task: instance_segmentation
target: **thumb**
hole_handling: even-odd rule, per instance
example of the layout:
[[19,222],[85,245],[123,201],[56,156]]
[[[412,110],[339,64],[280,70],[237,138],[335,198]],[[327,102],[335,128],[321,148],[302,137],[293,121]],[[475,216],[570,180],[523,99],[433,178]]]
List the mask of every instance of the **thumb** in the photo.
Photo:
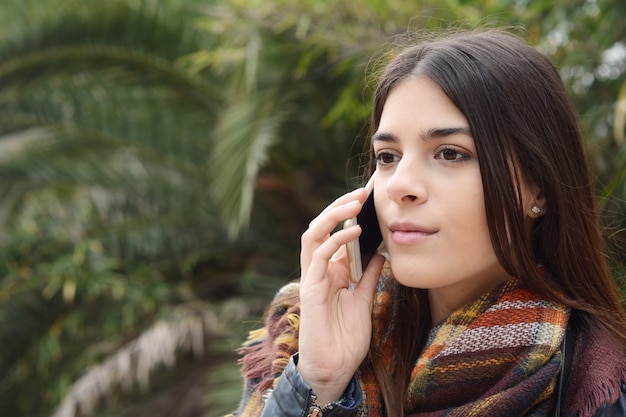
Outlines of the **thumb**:
[[356,285],[354,289],[355,293],[367,299],[371,303],[383,266],[385,262],[385,258],[381,254],[376,254],[370,260],[364,272],[360,281]]

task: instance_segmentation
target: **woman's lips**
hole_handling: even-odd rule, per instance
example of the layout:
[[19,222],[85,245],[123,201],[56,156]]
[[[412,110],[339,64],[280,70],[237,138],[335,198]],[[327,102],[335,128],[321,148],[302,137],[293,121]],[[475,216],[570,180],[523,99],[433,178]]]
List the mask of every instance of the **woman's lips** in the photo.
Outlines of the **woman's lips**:
[[392,241],[397,244],[404,245],[413,244],[424,240],[434,236],[437,232],[437,230],[419,225],[402,223],[404,224],[392,224],[389,228],[391,232]]

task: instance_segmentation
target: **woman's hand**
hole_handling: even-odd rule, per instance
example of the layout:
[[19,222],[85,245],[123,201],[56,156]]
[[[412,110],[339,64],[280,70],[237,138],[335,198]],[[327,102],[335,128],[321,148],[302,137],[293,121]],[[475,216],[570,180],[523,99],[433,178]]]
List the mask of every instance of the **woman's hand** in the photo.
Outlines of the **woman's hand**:
[[367,196],[365,189],[358,189],[337,199],[310,223],[309,229],[302,236],[301,264],[302,272],[300,288],[301,312],[299,335],[299,356],[298,371],[316,394],[320,404],[338,400],[368,352],[371,336],[371,314],[374,292],[384,261],[382,256],[376,255],[371,259],[360,281],[350,291],[349,268],[346,256],[345,244],[357,238],[361,232],[360,226],[353,226],[330,234],[338,224],[357,215]]

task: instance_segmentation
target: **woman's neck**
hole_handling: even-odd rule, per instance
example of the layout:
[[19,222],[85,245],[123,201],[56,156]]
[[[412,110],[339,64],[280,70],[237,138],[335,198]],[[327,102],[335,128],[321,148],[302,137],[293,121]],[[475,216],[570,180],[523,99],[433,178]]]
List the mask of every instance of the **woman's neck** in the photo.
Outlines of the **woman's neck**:
[[448,317],[455,311],[484,294],[491,290],[501,283],[511,278],[509,275],[500,275],[491,280],[483,281],[475,281],[478,285],[442,287],[440,288],[429,289],[428,293],[432,323],[433,327],[437,325]]

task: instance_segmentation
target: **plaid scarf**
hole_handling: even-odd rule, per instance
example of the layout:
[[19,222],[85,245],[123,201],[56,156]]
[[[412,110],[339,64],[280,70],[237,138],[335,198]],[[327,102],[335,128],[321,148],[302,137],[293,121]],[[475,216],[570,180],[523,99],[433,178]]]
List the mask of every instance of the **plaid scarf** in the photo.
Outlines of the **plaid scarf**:
[[[463,307],[431,331],[427,344],[416,363],[407,386],[406,408],[408,416],[518,416],[546,416],[552,410],[561,361],[560,344],[571,313],[565,308],[542,298],[538,293],[523,286],[516,280],[510,280]],[[299,306],[297,282],[282,287],[266,311],[264,328],[251,332],[249,340],[240,351],[246,385],[240,406],[234,415],[241,417],[258,417],[262,412],[265,400],[293,354],[298,351]],[[577,339],[569,386],[565,400],[564,415],[591,417],[602,404],[615,402],[620,394],[620,384],[626,374],[626,363],[622,350],[603,333],[583,328]],[[382,347],[390,367],[398,358],[394,358],[393,336],[400,330],[394,327],[393,291],[400,285],[389,275],[383,275],[379,283],[373,310],[373,336]],[[383,417],[378,383],[365,363],[357,375],[366,398],[354,416]]]
[[[427,344],[421,353],[411,373],[406,394],[406,409],[409,416],[510,416],[514,415],[547,416],[552,407],[561,364],[561,344],[569,317],[569,310],[561,305],[543,299],[539,293],[522,286],[518,280],[511,279],[458,310],[431,331]],[[394,333],[403,330],[393,328],[393,311],[390,307],[391,294],[395,281],[383,278],[379,283],[374,321],[383,324],[374,327],[374,337],[392,366],[394,359]],[[362,405],[358,414],[362,416],[382,416],[380,394],[371,369],[364,365],[361,372],[361,384],[366,396],[366,404]]]

